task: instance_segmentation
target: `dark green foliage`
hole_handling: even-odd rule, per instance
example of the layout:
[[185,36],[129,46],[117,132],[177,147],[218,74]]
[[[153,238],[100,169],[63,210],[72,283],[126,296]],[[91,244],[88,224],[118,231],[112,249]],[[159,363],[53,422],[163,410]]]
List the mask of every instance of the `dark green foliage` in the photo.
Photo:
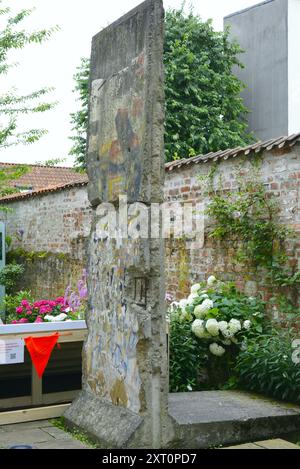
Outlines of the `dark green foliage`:
[[170,362],[169,366],[170,380],[170,392],[181,392],[194,391],[199,389],[199,379],[208,360],[208,356],[205,344],[201,347],[191,330],[191,324],[188,322],[181,322],[176,319],[171,319],[169,339],[170,341]]
[[[19,119],[25,120],[27,116],[31,114],[42,113],[53,108],[54,104],[42,101],[50,89],[44,88],[33,92],[27,95],[18,95],[16,90],[8,88],[4,93],[0,94],[0,117],[2,128],[0,125],[0,149],[20,144],[32,144],[41,138],[47,131],[44,129],[29,129],[25,131],[19,131],[18,128]],[[48,39],[57,28],[48,30],[44,29],[37,31],[31,33],[21,29],[22,23],[32,12],[33,10],[24,9],[15,15],[11,13],[10,7],[6,7],[2,0],[0,0],[0,18],[3,25],[0,31],[0,76],[8,74],[11,68],[17,65],[9,62],[9,53],[17,49],[22,49],[30,44],[41,43]],[[9,188],[9,181],[16,179],[26,170],[22,167],[16,168],[8,169],[0,169],[0,198],[18,190]]]
[[293,336],[281,331],[272,331],[272,333],[248,342],[245,350],[241,351],[238,357],[236,371],[237,371],[239,384],[247,390],[263,393],[269,396],[283,400],[300,403],[300,365],[296,363],[295,359],[300,357],[300,344],[298,353],[293,347]]
[[[42,113],[52,108],[53,104],[40,101],[49,91],[47,87],[29,94],[21,96],[16,94],[16,90],[9,90],[0,96],[0,117],[2,118],[4,125],[0,130],[0,149],[7,146],[16,145],[20,143],[27,144],[33,143],[47,132],[43,129],[30,129],[24,132],[18,132],[18,119],[21,115],[25,115],[33,113]],[[17,49],[22,49],[29,44],[41,43],[48,39],[56,28],[48,30],[44,29],[30,33],[20,29],[22,22],[31,14],[33,10],[24,9],[15,15],[12,14],[10,8],[3,5],[3,0],[0,0],[0,16],[5,26],[0,31],[0,74],[7,74],[11,68],[17,65],[9,62],[9,53]]]
[[244,86],[235,76],[232,72],[233,66],[241,66],[238,59],[238,54],[242,52],[238,44],[230,42],[228,31],[222,32],[215,32],[210,21],[204,22],[192,13],[185,15],[182,10],[167,10],[166,17],[165,61],[166,79],[166,157],[167,161],[239,146],[245,146],[253,139],[247,132],[247,126],[244,119],[247,110],[244,105],[240,95]]
[[[228,32],[215,32],[210,22],[203,22],[199,17],[192,14],[185,15],[182,10],[169,10],[166,15],[166,32],[164,56],[165,60],[166,81],[165,85],[166,97],[166,132],[165,137],[167,161],[180,158],[187,158],[196,154],[203,153],[240,146],[244,146],[253,141],[253,137],[247,133],[247,126],[244,119],[247,111],[239,94],[244,87],[232,72],[233,66],[241,66],[237,58],[241,50],[238,44],[230,42]],[[85,168],[86,142],[88,119],[89,59],[82,59],[74,77],[76,85],[74,90],[79,96],[80,107],[79,111],[70,115],[74,133],[72,138],[74,145],[71,150],[71,155],[75,155],[77,168]]]
[[6,294],[4,298],[4,299],[0,305],[0,312],[1,310],[5,311],[6,321],[8,323],[9,323],[15,318],[16,312],[16,308],[21,305],[22,300],[27,300],[32,303],[33,299],[32,295],[30,291],[19,291],[18,293],[14,294]]
[[77,73],[73,76],[76,84],[74,92],[79,94],[78,100],[80,103],[80,110],[71,114],[71,119],[72,129],[75,135],[69,138],[75,142],[69,154],[75,156],[75,164],[78,169],[86,169],[86,160],[85,162],[86,154],[87,131],[88,123],[88,107],[89,85],[89,81],[90,63],[89,59],[83,58],[82,57],[80,65],[77,69]]
[[0,285],[4,286],[5,287],[8,294],[12,292],[15,285],[18,280],[25,270],[23,266],[15,263],[12,263],[7,265],[1,269],[0,270]]

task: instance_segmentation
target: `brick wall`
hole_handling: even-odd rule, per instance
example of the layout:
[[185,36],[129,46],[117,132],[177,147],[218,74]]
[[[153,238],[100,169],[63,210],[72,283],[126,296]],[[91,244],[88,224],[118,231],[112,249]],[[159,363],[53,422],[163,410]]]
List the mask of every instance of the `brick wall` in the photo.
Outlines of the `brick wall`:
[[11,249],[14,251],[20,248],[29,253],[42,253],[41,256],[33,255],[30,261],[21,257],[21,262],[25,260],[26,270],[17,288],[31,290],[35,298],[53,297],[62,294],[69,283],[76,284],[86,263],[85,245],[90,229],[91,216],[87,194],[86,185],[40,195],[10,202],[7,206],[11,210],[6,214],[1,216],[6,218],[7,228],[7,233],[12,239]]
[[[21,288],[31,289],[36,297],[54,296],[58,293],[62,293],[69,282],[75,283],[86,263],[85,243],[90,229],[91,214],[87,197],[87,187],[83,186],[9,203],[12,212],[6,215],[8,235],[13,236],[13,249],[20,247],[27,251],[44,251],[52,254],[45,258],[35,259],[27,265],[26,272],[20,284]],[[166,271],[167,291],[180,299],[189,292],[191,283],[206,279],[209,275],[214,274],[223,279],[237,281],[238,285],[250,295],[254,295],[261,290],[267,297],[268,291],[263,271],[253,274],[243,271],[242,267],[233,262],[234,253],[231,247],[218,244],[207,237],[210,222],[206,216],[205,224],[206,233],[204,246],[200,249],[192,249],[192,243],[183,239],[166,240]],[[296,230],[296,238],[289,241],[289,261],[296,269],[300,267],[300,144],[289,150],[265,151],[261,157],[261,179],[269,191],[276,196],[281,209],[281,222]],[[209,198],[203,194],[199,177],[209,174],[213,166],[213,162],[185,165],[166,173],[165,198],[169,201],[209,203]],[[222,175],[223,190],[238,190],[237,173],[246,176],[253,171],[250,162],[254,154],[219,161],[215,180],[218,181],[218,175]]]
[[[167,241],[166,257],[167,291],[180,298],[187,294],[192,283],[206,279],[209,275],[213,274],[225,280],[237,280],[238,286],[252,296],[262,291],[265,298],[268,298],[268,288],[263,271],[252,273],[244,271],[242,267],[234,262],[234,252],[230,245],[225,246],[218,243],[207,236],[211,222],[206,216],[205,223],[205,242],[202,249],[191,249],[191,242],[180,239]],[[265,151],[261,157],[260,178],[269,192],[275,196],[280,206],[280,221],[296,231],[296,239],[288,241],[289,264],[295,268],[300,269],[300,146],[297,145],[291,149]],[[165,196],[168,201],[183,201],[188,202],[203,201],[207,207],[210,198],[203,194],[199,177],[209,174],[213,166],[213,161],[199,164],[183,165],[178,169],[167,171],[165,187]],[[219,175],[222,175],[222,187],[224,191],[238,190],[239,186],[237,174],[247,177],[254,170],[249,161],[254,158],[254,153],[219,161],[215,178],[215,185],[219,180]]]

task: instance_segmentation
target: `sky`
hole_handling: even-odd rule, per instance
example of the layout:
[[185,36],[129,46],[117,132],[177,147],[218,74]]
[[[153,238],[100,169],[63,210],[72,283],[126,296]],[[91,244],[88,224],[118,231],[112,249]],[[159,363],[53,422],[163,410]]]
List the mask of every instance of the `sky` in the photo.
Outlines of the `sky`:
[[[12,86],[17,88],[20,93],[28,93],[44,87],[55,87],[54,91],[49,94],[49,100],[58,103],[52,111],[25,119],[20,127],[21,131],[30,128],[44,128],[48,130],[48,134],[35,144],[28,146],[16,146],[5,150],[1,150],[0,161],[18,163],[36,163],[58,158],[65,159],[63,165],[73,165],[73,157],[68,156],[72,143],[68,137],[72,135],[70,121],[70,113],[76,111],[78,107],[76,96],[72,91],[74,87],[73,77],[81,57],[89,57],[92,37],[103,28],[139,4],[141,0],[3,0],[4,4],[8,5],[15,11],[25,8],[35,7],[33,14],[23,22],[23,26],[28,31],[52,27],[58,25],[61,29],[53,35],[51,39],[42,45],[31,45],[20,51],[11,53],[8,59],[12,62],[18,62],[18,67],[12,69],[6,77],[0,80],[0,93]],[[259,0],[188,0],[195,10],[204,20],[212,18],[215,29],[223,30],[223,16],[259,3]],[[179,8],[183,0],[164,0],[165,8]]]

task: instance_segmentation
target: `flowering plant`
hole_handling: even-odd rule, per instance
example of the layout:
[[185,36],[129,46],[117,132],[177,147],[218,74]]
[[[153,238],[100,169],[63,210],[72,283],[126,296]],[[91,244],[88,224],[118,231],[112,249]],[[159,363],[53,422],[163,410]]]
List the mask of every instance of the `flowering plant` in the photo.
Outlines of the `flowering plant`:
[[229,348],[236,347],[241,347],[246,337],[263,332],[263,318],[264,304],[258,299],[248,297],[238,292],[233,283],[224,283],[217,280],[214,276],[210,276],[205,284],[198,283],[192,286],[189,297],[178,302],[172,302],[170,309],[170,317],[181,322],[186,321],[190,323],[192,332],[202,342],[206,343],[209,351],[212,355],[219,357],[223,356]]
[[86,272],[84,269],[82,276],[77,285],[78,292],[72,291],[71,286],[68,286],[63,297],[59,297],[54,300],[48,300],[32,301],[24,298],[16,308],[15,313],[10,319],[11,324],[39,323],[46,322],[57,322],[83,319],[84,316],[85,302],[87,294],[86,279]]
[[65,303],[64,297],[60,297],[54,300],[43,300],[32,302],[30,302],[26,299],[22,300],[21,304],[16,308],[16,313],[15,318],[10,322],[13,324],[38,323],[46,322],[72,320],[71,310],[68,304]]

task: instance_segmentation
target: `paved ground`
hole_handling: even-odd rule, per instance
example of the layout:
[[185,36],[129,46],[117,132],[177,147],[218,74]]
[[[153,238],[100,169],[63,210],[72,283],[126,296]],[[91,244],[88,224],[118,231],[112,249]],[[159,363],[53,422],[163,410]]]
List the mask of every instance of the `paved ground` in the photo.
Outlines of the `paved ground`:
[[252,443],[248,443],[240,445],[228,447],[223,449],[289,449],[300,450],[300,446],[296,445],[285,440],[279,439],[275,439],[273,440],[269,440]]
[[87,449],[88,447],[79,441],[75,439],[69,434],[55,427],[48,421],[40,421],[34,422],[2,426],[0,428],[0,449],[8,449],[12,446],[19,445],[29,445],[36,449]]

